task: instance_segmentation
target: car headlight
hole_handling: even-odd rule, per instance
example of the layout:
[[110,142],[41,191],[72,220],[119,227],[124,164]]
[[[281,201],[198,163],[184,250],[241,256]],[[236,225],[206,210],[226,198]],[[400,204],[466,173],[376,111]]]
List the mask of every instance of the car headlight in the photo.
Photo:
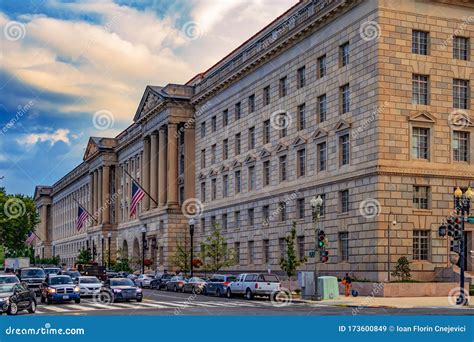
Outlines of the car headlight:
[[54,288],[50,288],[49,287],[48,292],[53,294],[56,293],[56,289]]
[[74,289],[74,292],[79,293],[81,291],[80,287],[76,286]]
[[137,287],[137,292],[140,293],[142,292],[142,289],[138,288]]
[[115,293],[119,293],[123,291],[120,289],[113,289],[114,294]]

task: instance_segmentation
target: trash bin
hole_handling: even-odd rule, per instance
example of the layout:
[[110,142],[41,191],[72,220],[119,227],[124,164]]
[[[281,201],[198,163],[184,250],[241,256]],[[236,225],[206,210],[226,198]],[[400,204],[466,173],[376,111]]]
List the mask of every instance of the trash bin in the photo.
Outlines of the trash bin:
[[320,295],[323,300],[329,300],[338,299],[339,297],[339,291],[337,278],[332,276],[320,276],[318,279],[318,290]]

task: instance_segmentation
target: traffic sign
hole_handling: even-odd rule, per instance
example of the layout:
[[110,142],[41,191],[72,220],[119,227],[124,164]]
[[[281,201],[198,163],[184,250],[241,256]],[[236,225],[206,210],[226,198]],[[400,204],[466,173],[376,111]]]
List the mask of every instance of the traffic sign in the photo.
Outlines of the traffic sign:
[[311,258],[315,257],[315,251],[311,251],[310,250],[309,255]]

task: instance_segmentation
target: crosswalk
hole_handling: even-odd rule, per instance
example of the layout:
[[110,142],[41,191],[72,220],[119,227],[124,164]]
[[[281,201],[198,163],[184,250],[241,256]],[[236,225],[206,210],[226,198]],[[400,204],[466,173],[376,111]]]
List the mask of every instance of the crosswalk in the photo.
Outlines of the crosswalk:
[[143,309],[185,310],[195,308],[209,309],[214,308],[218,309],[231,308],[238,308],[267,307],[272,305],[270,302],[258,301],[228,300],[224,301],[200,301],[196,300],[178,301],[167,301],[145,300],[142,302],[122,302],[109,304],[97,303],[93,301],[84,301],[80,304],[68,304],[66,303],[58,305],[39,305],[37,308],[36,314],[43,314],[48,315],[72,313],[84,312],[98,310],[112,310]]

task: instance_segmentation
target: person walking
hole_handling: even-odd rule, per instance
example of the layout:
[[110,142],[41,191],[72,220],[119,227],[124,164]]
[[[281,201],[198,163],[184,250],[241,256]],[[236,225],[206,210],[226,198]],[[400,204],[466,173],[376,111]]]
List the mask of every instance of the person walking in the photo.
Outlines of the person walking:
[[346,297],[350,296],[351,292],[351,286],[352,280],[348,273],[347,272],[344,278],[343,277],[342,283],[345,287],[345,295]]

